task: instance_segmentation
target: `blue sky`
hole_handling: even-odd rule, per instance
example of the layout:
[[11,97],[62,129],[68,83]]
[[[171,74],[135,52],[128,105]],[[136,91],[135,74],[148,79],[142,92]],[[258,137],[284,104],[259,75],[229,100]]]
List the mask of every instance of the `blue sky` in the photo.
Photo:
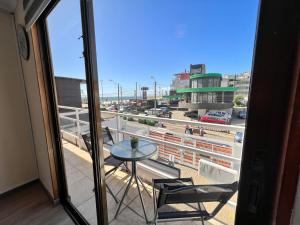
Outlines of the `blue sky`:
[[[128,1],[122,0],[96,0],[94,6],[98,69],[99,79],[103,80],[104,92],[107,96],[116,95],[116,88],[109,78],[119,82],[123,88],[124,95],[133,95],[136,80],[142,86],[149,86],[151,90],[154,82],[150,79],[151,75],[155,77],[160,87],[165,88],[170,84],[173,74],[189,69],[190,64],[204,63],[208,72],[218,72],[223,74],[238,73],[251,70],[258,6],[258,0],[132,0]],[[81,35],[81,27],[79,1],[69,0],[62,0],[49,17],[48,22],[49,33],[53,59],[54,73],[59,76],[75,77],[84,79],[85,75],[83,60],[80,56],[82,51],[82,40],[77,38]]]

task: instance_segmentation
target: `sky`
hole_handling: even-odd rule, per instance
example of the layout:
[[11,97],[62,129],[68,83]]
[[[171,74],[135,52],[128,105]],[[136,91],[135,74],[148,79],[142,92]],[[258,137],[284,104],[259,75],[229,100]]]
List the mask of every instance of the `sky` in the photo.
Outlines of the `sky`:
[[[104,96],[114,96],[118,93],[115,83],[119,82],[123,89],[123,95],[133,95],[136,81],[141,86],[148,86],[150,90],[149,95],[153,90],[153,80],[149,77],[153,76],[162,90],[166,90],[170,84],[174,74],[188,70],[190,64],[206,64],[206,72],[215,72],[225,74],[235,74],[251,70],[253,51],[254,47],[258,7],[258,0],[141,0],[94,0],[94,13],[98,72],[99,80],[102,80]],[[85,79],[85,69],[82,55],[83,47],[81,37],[82,33],[79,1],[69,0],[62,0],[51,13],[48,18],[48,27],[54,72],[56,76],[64,76]],[[112,79],[116,82],[108,81]]]

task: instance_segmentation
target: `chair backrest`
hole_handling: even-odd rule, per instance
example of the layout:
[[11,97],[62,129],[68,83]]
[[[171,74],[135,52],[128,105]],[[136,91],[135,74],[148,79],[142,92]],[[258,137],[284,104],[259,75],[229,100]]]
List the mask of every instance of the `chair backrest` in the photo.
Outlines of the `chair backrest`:
[[[103,144],[107,144],[110,145],[114,144],[114,140],[113,140],[112,136],[108,127],[104,127],[106,128],[102,128],[102,134],[103,140]],[[91,141],[91,137],[90,133],[85,134],[81,135],[87,148],[87,149],[91,156],[92,156],[92,150]]]
[[114,141],[110,131],[108,127],[104,127],[106,128],[102,128],[102,134],[103,140],[103,144],[111,145],[114,144]]
[[217,214],[219,211],[235,193],[238,188],[238,181],[231,184],[205,185],[178,185],[164,184],[162,189],[160,190],[157,205],[157,209],[164,205],[169,204],[193,203],[219,202],[215,209],[210,214],[210,218]]
[[90,133],[86,133],[86,134],[81,135],[83,139],[87,149],[91,156],[92,154],[91,139]]

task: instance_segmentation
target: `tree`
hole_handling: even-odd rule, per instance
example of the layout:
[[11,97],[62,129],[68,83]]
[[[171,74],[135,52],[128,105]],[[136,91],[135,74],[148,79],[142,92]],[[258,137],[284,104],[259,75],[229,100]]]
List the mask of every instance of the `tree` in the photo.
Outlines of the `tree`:
[[233,101],[235,106],[242,107],[246,106],[245,105],[245,100],[243,96],[239,95],[238,95],[234,97],[234,101]]

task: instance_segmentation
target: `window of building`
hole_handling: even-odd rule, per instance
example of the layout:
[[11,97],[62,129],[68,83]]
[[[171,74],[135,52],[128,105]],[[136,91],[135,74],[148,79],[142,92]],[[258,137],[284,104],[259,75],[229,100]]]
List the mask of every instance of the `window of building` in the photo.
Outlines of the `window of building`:
[[197,79],[193,79],[191,83],[192,83],[192,88],[197,88]]
[[208,103],[208,97],[207,93],[202,93],[202,102],[204,103]]

